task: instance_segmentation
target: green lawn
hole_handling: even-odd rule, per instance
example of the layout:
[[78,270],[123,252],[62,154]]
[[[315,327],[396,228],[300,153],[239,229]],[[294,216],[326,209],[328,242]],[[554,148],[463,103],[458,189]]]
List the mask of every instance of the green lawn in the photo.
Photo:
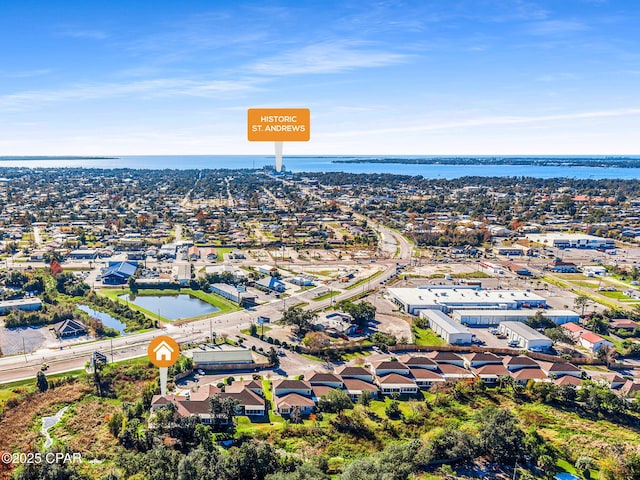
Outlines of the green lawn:
[[[262,334],[264,332],[265,334],[271,330],[273,328],[266,326],[262,326],[258,325],[257,328],[258,335]],[[250,328],[246,328],[241,330],[241,334],[242,333],[246,335],[250,335]]]
[[383,270],[379,270],[373,274],[359,281],[354,284],[347,287],[345,288],[348,290],[354,289],[370,281],[379,276],[383,273]]
[[624,302],[633,302],[634,300],[630,297],[619,291],[614,291],[610,292],[608,291],[605,291],[601,292],[597,292],[604,296]]
[[321,295],[313,298],[312,300],[317,301],[322,301],[337,295],[341,293],[341,292],[337,290],[333,290]]
[[342,356],[342,360],[346,362],[354,360],[358,358],[364,358],[372,354],[371,353],[371,352],[364,350],[364,351],[345,353]]
[[418,345],[432,346],[433,345],[439,346],[442,345],[446,345],[446,341],[442,338],[438,336],[429,328],[422,329],[424,328],[413,327],[412,329],[414,337],[414,343]]

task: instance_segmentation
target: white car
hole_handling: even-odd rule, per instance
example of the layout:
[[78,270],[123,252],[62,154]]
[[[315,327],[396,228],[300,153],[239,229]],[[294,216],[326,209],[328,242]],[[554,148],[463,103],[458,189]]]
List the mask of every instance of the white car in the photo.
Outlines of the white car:
[[205,375],[205,371],[201,369],[198,369],[197,372],[200,375]]

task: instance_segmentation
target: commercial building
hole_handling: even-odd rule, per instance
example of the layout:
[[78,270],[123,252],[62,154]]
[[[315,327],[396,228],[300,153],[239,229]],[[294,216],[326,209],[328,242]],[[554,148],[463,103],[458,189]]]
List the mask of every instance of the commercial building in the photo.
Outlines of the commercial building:
[[246,292],[246,287],[240,285],[238,286],[222,283],[215,283],[210,285],[210,291],[236,303],[239,305],[250,304],[255,304],[257,297]]
[[557,310],[551,309],[547,310],[527,309],[506,310],[490,309],[469,309],[467,310],[455,310],[451,313],[451,317],[457,322],[463,325],[478,326],[494,326],[506,321],[525,322],[540,312],[544,316],[558,325],[561,325],[570,322],[578,322],[580,318],[578,314],[570,310]]
[[460,345],[471,345],[473,335],[468,329],[452,319],[441,311],[437,310],[420,310],[420,317],[425,319],[429,322],[429,326],[436,334],[440,336],[446,341],[451,344]]
[[314,285],[313,278],[305,275],[299,275],[290,279],[290,282],[295,285],[302,286],[312,286]]
[[97,249],[79,249],[69,252],[69,258],[73,260],[95,260],[98,254]]
[[498,331],[501,333],[506,335],[510,341],[518,341],[518,347],[534,351],[545,350],[551,348],[553,344],[552,340],[528,326],[520,322],[507,321],[499,324]]
[[447,312],[460,309],[499,309],[503,310],[533,307],[546,307],[546,299],[532,292],[520,290],[483,290],[470,287],[449,286],[445,288],[388,288],[390,299],[408,313],[417,315],[420,310],[429,309]]
[[555,232],[546,234],[533,234],[527,235],[528,240],[558,248],[600,249],[615,249],[615,241],[612,239],[604,238],[591,235],[581,234],[572,234],[560,232]]
[[203,351],[197,350],[193,352],[193,360],[194,368],[200,368],[204,369],[220,367],[231,365],[246,364],[249,369],[254,362],[251,351],[252,350],[239,348],[240,349],[225,349],[207,350]]
[[605,267],[600,265],[590,265],[586,266],[582,266],[582,273],[587,276],[589,277],[598,276],[602,276],[606,275],[607,271]]
[[20,299],[0,301],[0,314],[4,314],[12,309],[16,309],[26,311],[32,311],[39,310],[42,306],[42,301],[38,298],[24,298]]
[[286,285],[281,281],[274,277],[269,276],[263,278],[259,280],[255,283],[256,287],[261,288],[265,290],[275,291],[282,294],[286,289]]
[[500,255],[511,256],[523,256],[524,252],[523,248],[519,247],[499,247],[496,249],[496,253]]
[[137,262],[109,262],[109,267],[101,274],[101,279],[104,284],[111,285],[118,285],[125,284],[136,272],[138,266]]

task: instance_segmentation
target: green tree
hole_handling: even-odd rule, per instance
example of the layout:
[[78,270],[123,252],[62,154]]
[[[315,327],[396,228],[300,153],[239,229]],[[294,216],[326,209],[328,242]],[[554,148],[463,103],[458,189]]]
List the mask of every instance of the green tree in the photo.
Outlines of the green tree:
[[575,340],[566,332],[566,330],[560,327],[554,327],[552,328],[545,328],[544,334],[555,343],[564,343],[572,345],[575,344]]
[[575,463],[575,467],[578,472],[586,479],[590,479],[591,477],[590,470],[595,466],[594,462],[592,458],[587,456],[582,456],[577,459]]
[[284,312],[282,319],[282,323],[294,326],[295,332],[299,338],[303,338],[307,332],[313,330],[318,315],[314,312],[305,310],[299,307],[291,307]]
[[365,407],[369,407],[373,398],[373,394],[371,391],[367,390],[363,390],[360,395],[357,402]]
[[280,365],[280,360],[276,350],[272,345],[267,353],[268,358],[269,362],[273,365],[273,368],[278,368]]
[[266,476],[264,480],[330,480],[330,477],[316,466],[309,463],[300,464],[293,472],[286,472],[280,471]]
[[511,464],[518,460],[523,458],[524,452],[524,442],[523,444],[524,433],[518,425],[518,421],[510,411],[506,409],[500,409],[493,407],[487,407],[481,411],[477,418],[480,423],[478,430],[479,437],[479,441],[482,451],[493,459],[494,461],[505,464]]
[[326,395],[321,397],[318,402],[318,409],[323,412],[332,413],[341,413],[347,409],[353,408],[353,404],[347,393],[343,390],[337,389],[333,389]]
[[356,304],[348,300],[343,300],[338,305],[343,312],[350,314],[353,320],[359,327],[364,328],[372,321],[375,319],[376,310],[375,306],[365,301],[360,302]]
[[49,388],[49,384],[47,379],[46,376],[43,371],[38,371],[37,374],[36,379],[36,383],[37,387],[40,392],[44,392],[48,390]]
[[574,300],[574,307],[581,310],[581,316],[585,316],[584,315],[585,308],[592,302],[588,296],[582,294],[577,296]]
[[400,408],[399,403],[397,400],[393,400],[386,406],[385,411],[385,413],[389,419],[399,419],[402,417],[402,413]]

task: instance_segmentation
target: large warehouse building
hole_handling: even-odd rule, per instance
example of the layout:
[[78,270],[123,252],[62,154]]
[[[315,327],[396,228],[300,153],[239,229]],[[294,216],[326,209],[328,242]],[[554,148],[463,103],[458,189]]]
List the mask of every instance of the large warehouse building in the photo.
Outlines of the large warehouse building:
[[579,322],[580,316],[576,313],[570,310],[557,310],[551,309],[547,310],[527,309],[506,310],[488,309],[469,309],[465,310],[455,310],[451,313],[451,317],[456,321],[464,325],[475,326],[494,326],[506,321],[524,322],[533,317],[540,312],[544,317],[549,319],[558,325],[570,322]]
[[429,323],[429,327],[438,335],[450,344],[459,345],[471,345],[473,335],[467,328],[458,323],[442,312],[438,310],[420,310],[420,317],[426,319]]
[[532,307],[546,306],[546,299],[532,292],[521,290],[487,290],[467,288],[456,286],[450,286],[446,288],[388,288],[390,299],[408,313],[416,315],[422,310],[426,309],[439,310],[446,312],[463,309],[490,309],[509,310]]
[[508,321],[500,323],[498,329],[499,333],[507,335],[508,339],[511,341],[517,341],[519,347],[529,350],[537,351],[546,350],[552,347],[553,343],[551,339],[542,334],[523,323],[519,322]]
[[574,234],[562,232],[554,232],[543,234],[530,234],[526,236],[528,240],[539,243],[553,246],[559,248],[600,249],[615,249],[615,243],[614,239],[605,238],[592,235],[582,234]]

